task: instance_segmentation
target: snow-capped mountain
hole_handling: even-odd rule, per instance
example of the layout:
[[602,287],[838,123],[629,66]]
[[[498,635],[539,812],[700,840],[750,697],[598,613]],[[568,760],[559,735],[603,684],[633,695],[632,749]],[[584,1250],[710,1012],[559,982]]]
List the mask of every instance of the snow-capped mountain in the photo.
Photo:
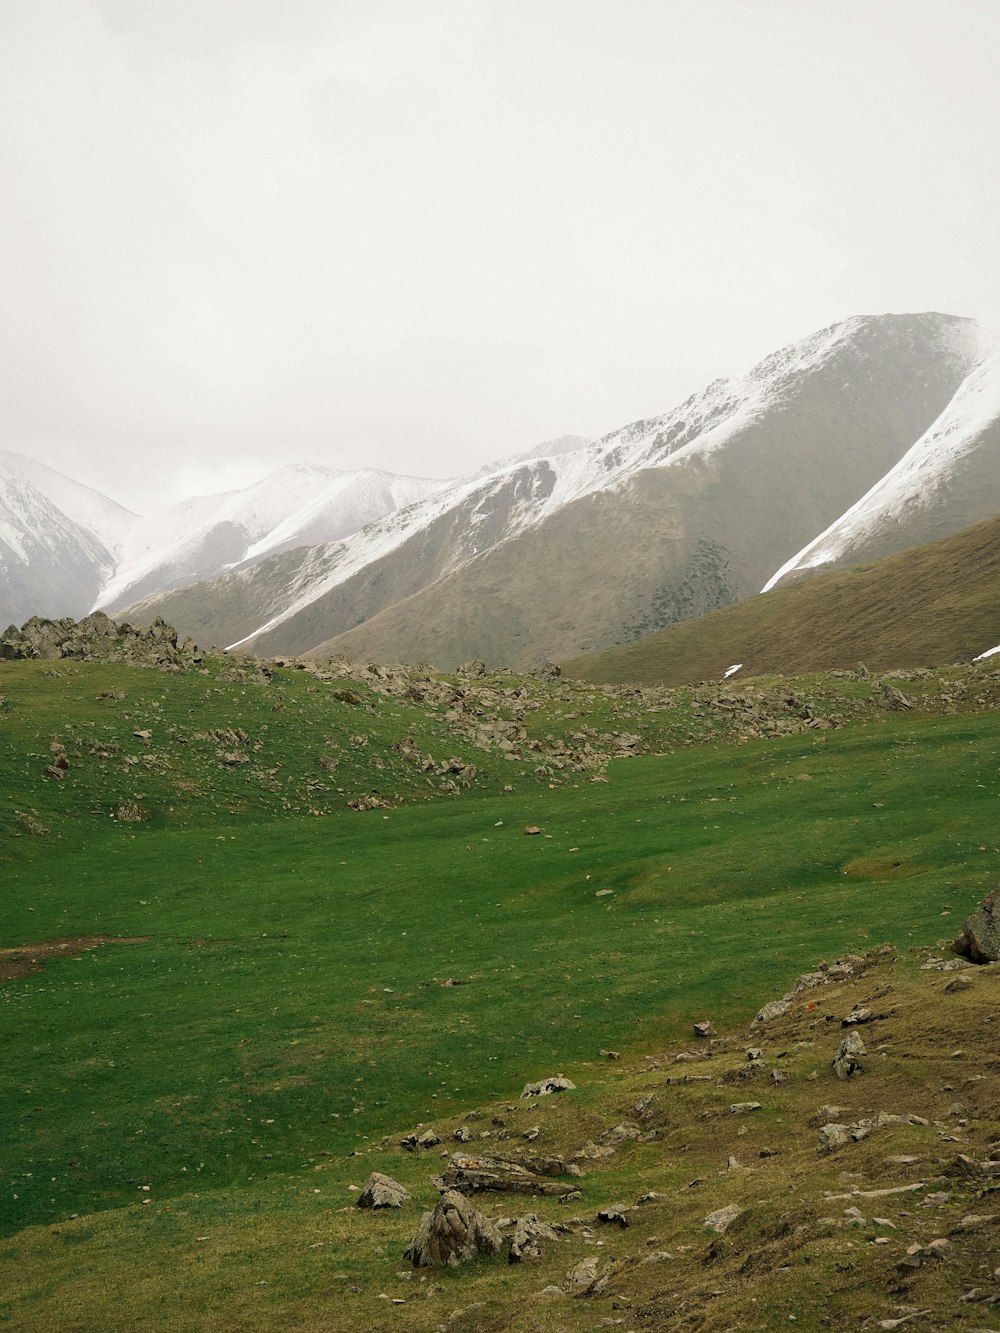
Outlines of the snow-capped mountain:
[[286,466],[249,487],[219,494],[193,497],[136,524],[114,574],[101,590],[97,605],[113,612],[138,600],[217,575],[223,571],[294,547],[338,540],[402,505],[409,505],[447,484],[441,481],[399,476],[375,470],[348,472],[306,464]]
[[827,569],[860,564],[949,535],[1000,512],[1000,328],[979,328],[975,358],[968,374],[942,413],[897,464],[838,519],[777,570],[762,590]]
[[82,614],[89,610],[101,586],[113,570],[137,516],[100,493],[36,461],[8,450],[0,450],[0,623],[20,622],[35,614],[53,617]]
[[663,416],[631,423],[592,445],[500,467],[490,476],[467,479],[346,538],[230,573],[186,598],[183,592],[142,606],[142,615],[162,614],[187,632],[263,652],[343,651],[352,656],[432,661],[444,666],[474,655],[515,666],[604,646],[754,594],[771,573],[878,482],[937,421],[977,362],[978,340],[975,323],[943,314],[864,316],[827,328],[767,358],[740,380],[719,380]]

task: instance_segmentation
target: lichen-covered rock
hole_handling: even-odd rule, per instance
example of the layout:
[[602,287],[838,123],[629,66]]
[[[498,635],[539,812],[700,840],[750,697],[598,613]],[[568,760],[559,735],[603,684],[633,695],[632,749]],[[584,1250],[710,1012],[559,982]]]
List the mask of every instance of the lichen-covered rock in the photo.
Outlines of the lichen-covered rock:
[[416,1267],[441,1267],[454,1266],[480,1255],[493,1255],[499,1252],[502,1246],[501,1232],[492,1221],[477,1210],[465,1196],[452,1189],[442,1195],[434,1210],[423,1215],[418,1231],[404,1255]]

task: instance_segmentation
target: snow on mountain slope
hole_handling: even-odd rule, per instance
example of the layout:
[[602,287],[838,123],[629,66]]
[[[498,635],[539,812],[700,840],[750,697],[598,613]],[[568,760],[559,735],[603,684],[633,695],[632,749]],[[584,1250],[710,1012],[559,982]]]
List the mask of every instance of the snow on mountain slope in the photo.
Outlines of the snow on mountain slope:
[[952,534],[1000,511],[1000,327],[979,327],[973,364],[962,384],[939,417],[901,460],[845,513],[784,564],[767,580],[762,592],[800,576],[830,568],[863,563]]
[[0,451],[0,622],[21,621],[34,613],[47,616],[79,615],[88,610],[101,583],[111,571],[136,516],[110,499],[54,470],[11,451]]
[[530,449],[483,465],[474,475],[478,478],[489,476],[499,471],[527,462],[542,458],[550,458],[585,448],[593,442],[592,438],[567,434],[546,441]]
[[[0,488],[18,484],[22,491],[26,486],[43,496],[72,523],[85,530],[108,552],[115,558],[119,556],[137,519],[136,515],[105,495],[35,460],[8,450],[0,450]],[[43,528],[39,525],[33,530],[36,537],[43,538]],[[23,517],[30,526],[32,518],[29,508]]]
[[113,611],[141,598],[216,575],[226,569],[299,545],[308,545],[339,539],[390,511],[419,499],[446,484],[439,481],[397,476],[374,470],[343,472],[315,465],[289,465],[247,488],[215,495],[194,497],[137,524],[117,570],[102,589],[97,604]]
[[[528,533],[546,528],[558,514],[591,497],[603,496],[626,511],[639,478],[675,473],[689,516],[704,485],[725,496],[700,503],[712,514],[709,558],[716,554],[719,541],[732,535],[730,556],[756,567],[798,531],[805,537],[893,465],[948,401],[975,357],[973,322],[943,315],[861,316],[830,327],[770,356],[740,379],[716,381],[667,414],[631,424],[586,447],[499,468],[492,476],[472,478],[381,520],[342,542],[308,551],[296,568],[277,571],[259,602],[266,615],[231,646],[265,643],[274,652],[280,628],[296,621],[320,624],[318,608],[331,593],[386,563],[405,547],[410,567],[404,580],[396,571],[389,580],[404,599],[420,591],[413,567],[421,564],[424,587],[451,577]],[[789,513],[782,524],[768,508],[775,496]],[[361,619],[385,609],[381,606],[358,605]],[[255,598],[248,583],[239,592],[244,605]],[[695,531],[701,519],[678,519]],[[641,544],[645,534],[637,529],[629,540]],[[751,504],[739,513],[744,492]],[[545,558],[560,558],[555,547]]]

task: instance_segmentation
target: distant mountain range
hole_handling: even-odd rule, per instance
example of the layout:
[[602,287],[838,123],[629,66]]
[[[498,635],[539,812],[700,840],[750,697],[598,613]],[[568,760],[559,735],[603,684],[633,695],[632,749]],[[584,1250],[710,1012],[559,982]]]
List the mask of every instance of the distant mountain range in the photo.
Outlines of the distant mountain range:
[[153,525],[133,527],[116,560],[104,541],[102,605],[141,620],[163,617],[194,638],[263,653],[342,653],[358,659],[428,661],[445,668],[472,657],[521,668],[612,646],[754,596],[761,588],[956,532],[1000,510],[1000,470],[992,460],[1000,416],[1000,359],[995,342],[971,319],[930,313],[852,318],[774,353],[739,380],[718,380],[663,416],[634,422],[591,444],[569,436],[452,484],[290,467],[249,491],[188,502]]
[[155,596],[294,547],[340,539],[393,510],[426,497],[449,483],[366,470],[347,472],[311,465],[289,465],[245,489],[191,498],[150,517],[139,517],[102,495],[49,468],[9,451],[0,453],[0,623],[32,615],[81,615],[96,605],[115,613],[144,597]]

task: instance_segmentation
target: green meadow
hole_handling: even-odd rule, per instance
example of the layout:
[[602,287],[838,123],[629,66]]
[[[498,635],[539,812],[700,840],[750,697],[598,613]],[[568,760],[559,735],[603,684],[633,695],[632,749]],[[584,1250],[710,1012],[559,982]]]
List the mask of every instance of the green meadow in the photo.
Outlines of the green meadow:
[[[478,782],[459,795],[441,796],[391,749],[403,730],[444,755],[462,749],[435,712],[396,700],[358,707],[297,679],[285,691],[110,667],[69,667],[61,680],[43,676],[40,664],[17,664],[2,671],[2,946],[10,950],[51,940],[104,939],[0,985],[4,1059],[0,1076],[0,1222],[5,1233],[128,1205],[245,1191],[265,1213],[316,1168],[400,1133],[518,1093],[526,1081],[560,1070],[582,1084],[605,1073],[602,1047],[635,1056],[685,1037],[694,1019],[743,1020],[820,959],[890,940],[902,946],[949,934],[995,881],[1000,725],[996,711],[948,716],[884,714],[846,728],[728,746],[708,744],[611,763],[606,783],[568,774],[554,787],[481,753]],[[255,772],[272,771],[272,787],[217,758],[220,743],[193,737],[239,725],[261,749]],[[361,811],[343,807],[351,786],[374,777],[400,804]],[[44,779],[50,738],[71,756],[64,779]],[[147,811],[138,823],[110,817],[118,803],[140,797]],[[342,758],[334,776],[313,763],[324,744]],[[92,744],[119,745],[109,762]],[[125,700],[97,700],[117,686]],[[148,749],[132,732],[153,730]]]

